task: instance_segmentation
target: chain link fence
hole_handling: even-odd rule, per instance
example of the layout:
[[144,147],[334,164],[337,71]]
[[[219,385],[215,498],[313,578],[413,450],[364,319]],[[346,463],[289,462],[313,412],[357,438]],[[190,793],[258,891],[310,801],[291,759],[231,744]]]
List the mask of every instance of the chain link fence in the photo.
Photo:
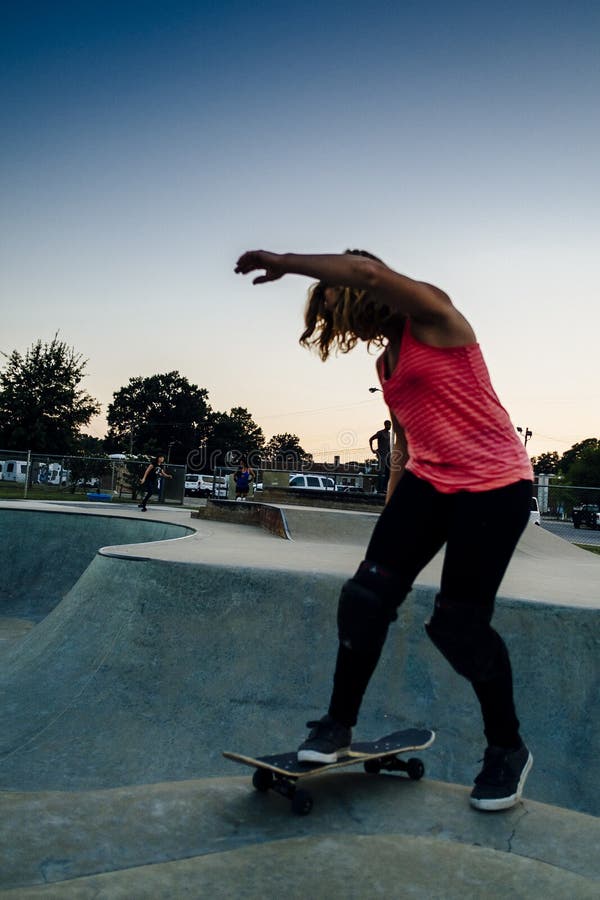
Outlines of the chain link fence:
[[[0,499],[72,500],[104,502],[138,502],[144,492],[140,483],[149,461],[118,454],[111,456],[54,455],[0,450]],[[255,478],[250,487],[249,499],[268,500],[269,491],[282,489],[291,496],[302,497],[326,504],[346,500],[348,504],[368,499],[383,501],[382,484],[377,471],[350,471],[347,467],[315,466],[302,469],[255,469]],[[533,511],[537,501],[540,517],[540,526],[573,543],[600,548],[600,487],[564,484],[559,478],[541,475],[536,479],[533,489]],[[202,496],[235,499],[234,467],[215,468],[214,475],[191,476],[184,466],[167,464],[166,469],[172,478],[159,480],[158,502],[184,505],[192,503]]]
[[569,485],[548,476],[539,476],[534,485],[534,495],[538,502],[542,527],[573,543],[593,547],[600,547],[600,487]]
[[[0,499],[73,500],[99,502],[137,502],[144,492],[144,488],[140,483],[148,464],[148,459],[127,458],[123,455],[100,457],[73,455],[53,455],[0,450]],[[183,504],[185,476],[185,466],[175,465],[164,466],[171,477],[160,479],[157,499],[161,502]]]
[[[368,497],[372,499],[379,497],[383,503],[385,493],[381,477],[377,471],[369,472],[350,469],[313,465],[299,468],[254,468],[254,478],[250,485],[249,494],[257,501],[261,499],[267,500],[270,493],[285,491],[291,496],[321,499],[325,501],[340,500],[342,494],[357,499]],[[215,471],[217,476],[215,485],[223,481],[227,484],[227,497],[235,496],[234,468],[228,467],[218,467]]]

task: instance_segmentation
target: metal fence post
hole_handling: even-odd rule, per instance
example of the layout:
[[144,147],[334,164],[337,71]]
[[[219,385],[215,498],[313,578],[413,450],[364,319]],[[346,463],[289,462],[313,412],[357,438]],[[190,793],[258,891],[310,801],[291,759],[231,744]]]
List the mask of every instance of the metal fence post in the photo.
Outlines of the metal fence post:
[[25,482],[24,491],[24,499],[27,499],[28,493],[29,482],[31,467],[31,450],[27,450],[27,466]]

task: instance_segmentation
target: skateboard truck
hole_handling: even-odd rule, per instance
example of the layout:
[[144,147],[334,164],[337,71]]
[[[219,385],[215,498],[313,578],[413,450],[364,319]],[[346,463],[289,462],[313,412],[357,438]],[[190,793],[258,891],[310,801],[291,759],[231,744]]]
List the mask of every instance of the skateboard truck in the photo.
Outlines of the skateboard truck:
[[[297,787],[297,778],[289,777],[261,768],[256,768],[252,778],[253,787],[262,794],[271,790],[290,800],[292,812],[298,815],[308,815],[312,810],[314,804],[311,793],[305,789]],[[363,764],[364,771],[368,774],[377,775],[382,770],[403,772],[412,780],[420,780],[425,772],[424,764],[419,758],[413,757],[406,761],[396,757],[368,758]],[[360,762],[360,758],[356,758],[354,762]]]
[[423,762],[418,758],[414,757],[405,761],[396,757],[388,758],[370,759],[364,763],[364,769],[366,773],[376,775],[383,769],[387,771],[400,771],[406,773],[411,780],[420,780],[426,771]]
[[309,791],[297,787],[295,779],[285,777],[264,769],[256,769],[252,779],[252,784],[256,790],[263,793],[272,790],[291,801],[291,808],[294,813],[300,815],[306,815],[310,813],[313,807],[313,800]]

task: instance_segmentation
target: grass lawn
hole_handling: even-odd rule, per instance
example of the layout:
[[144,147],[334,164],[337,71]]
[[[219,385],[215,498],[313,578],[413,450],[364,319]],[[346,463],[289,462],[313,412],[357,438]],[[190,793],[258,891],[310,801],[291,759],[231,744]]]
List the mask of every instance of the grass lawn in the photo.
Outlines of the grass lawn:
[[[33,500],[72,502],[76,501],[80,502],[88,500],[87,491],[79,490],[75,492],[71,492],[68,488],[35,484],[34,486],[29,486],[26,499]],[[0,481],[0,499],[15,500],[25,499],[24,486],[22,483],[17,484]],[[125,495],[117,499],[121,502],[126,502],[131,501],[131,495]],[[100,503],[107,503],[110,501],[97,501]],[[93,492],[91,488],[89,493]]]
[[582,549],[587,550],[593,553],[600,554],[600,546],[591,545],[585,544],[579,544],[579,543],[574,545]]
[[[50,500],[59,500],[63,501],[74,500],[82,501],[87,499],[86,492],[81,492],[71,493],[70,491],[53,487],[35,485],[28,488],[27,499]],[[6,483],[0,481],[0,499],[6,499],[15,500],[24,499],[24,484]]]

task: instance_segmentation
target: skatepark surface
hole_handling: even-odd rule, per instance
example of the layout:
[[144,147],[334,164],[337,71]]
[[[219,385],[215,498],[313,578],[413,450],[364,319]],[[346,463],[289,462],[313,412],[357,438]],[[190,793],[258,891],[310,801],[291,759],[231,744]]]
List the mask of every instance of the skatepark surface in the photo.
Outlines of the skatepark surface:
[[275,513],[286,527],[278,532],[242,523],[235,503],[229,504],[229,521],[191,518],[189,509],[152,507],[145,516],[129,505],[0,502],[0,532],[4,546],[0,593],[0,896],[27,898],[306,897],[515,898],[600,897],[599,617],[600,559],[535,526],[528,526],[500,589],[495,622],[511,649],[522,729],[535,758],[523,801],[507,813],[484,814],[470,808],[467,797],[484,751],[470,687],[451,670],[423,634],[440,571],[441,556],[425,569],[400,613],[366,697],[355,739],[370,739],[408,726],[435,728],[437,743],[421,754],[427,775],[417,783],[394,774],[366,775],[358,767],[320,778],[312,791],[316,806],[309,817],[293,816],[285,798],[252,790],[250,772],[221,757],[223,749],[255,755],[293,749],[305,737],[305,722],[326,709],[336,646],[335,618],[339,588],[360,561],[377,514],[283,507]]

